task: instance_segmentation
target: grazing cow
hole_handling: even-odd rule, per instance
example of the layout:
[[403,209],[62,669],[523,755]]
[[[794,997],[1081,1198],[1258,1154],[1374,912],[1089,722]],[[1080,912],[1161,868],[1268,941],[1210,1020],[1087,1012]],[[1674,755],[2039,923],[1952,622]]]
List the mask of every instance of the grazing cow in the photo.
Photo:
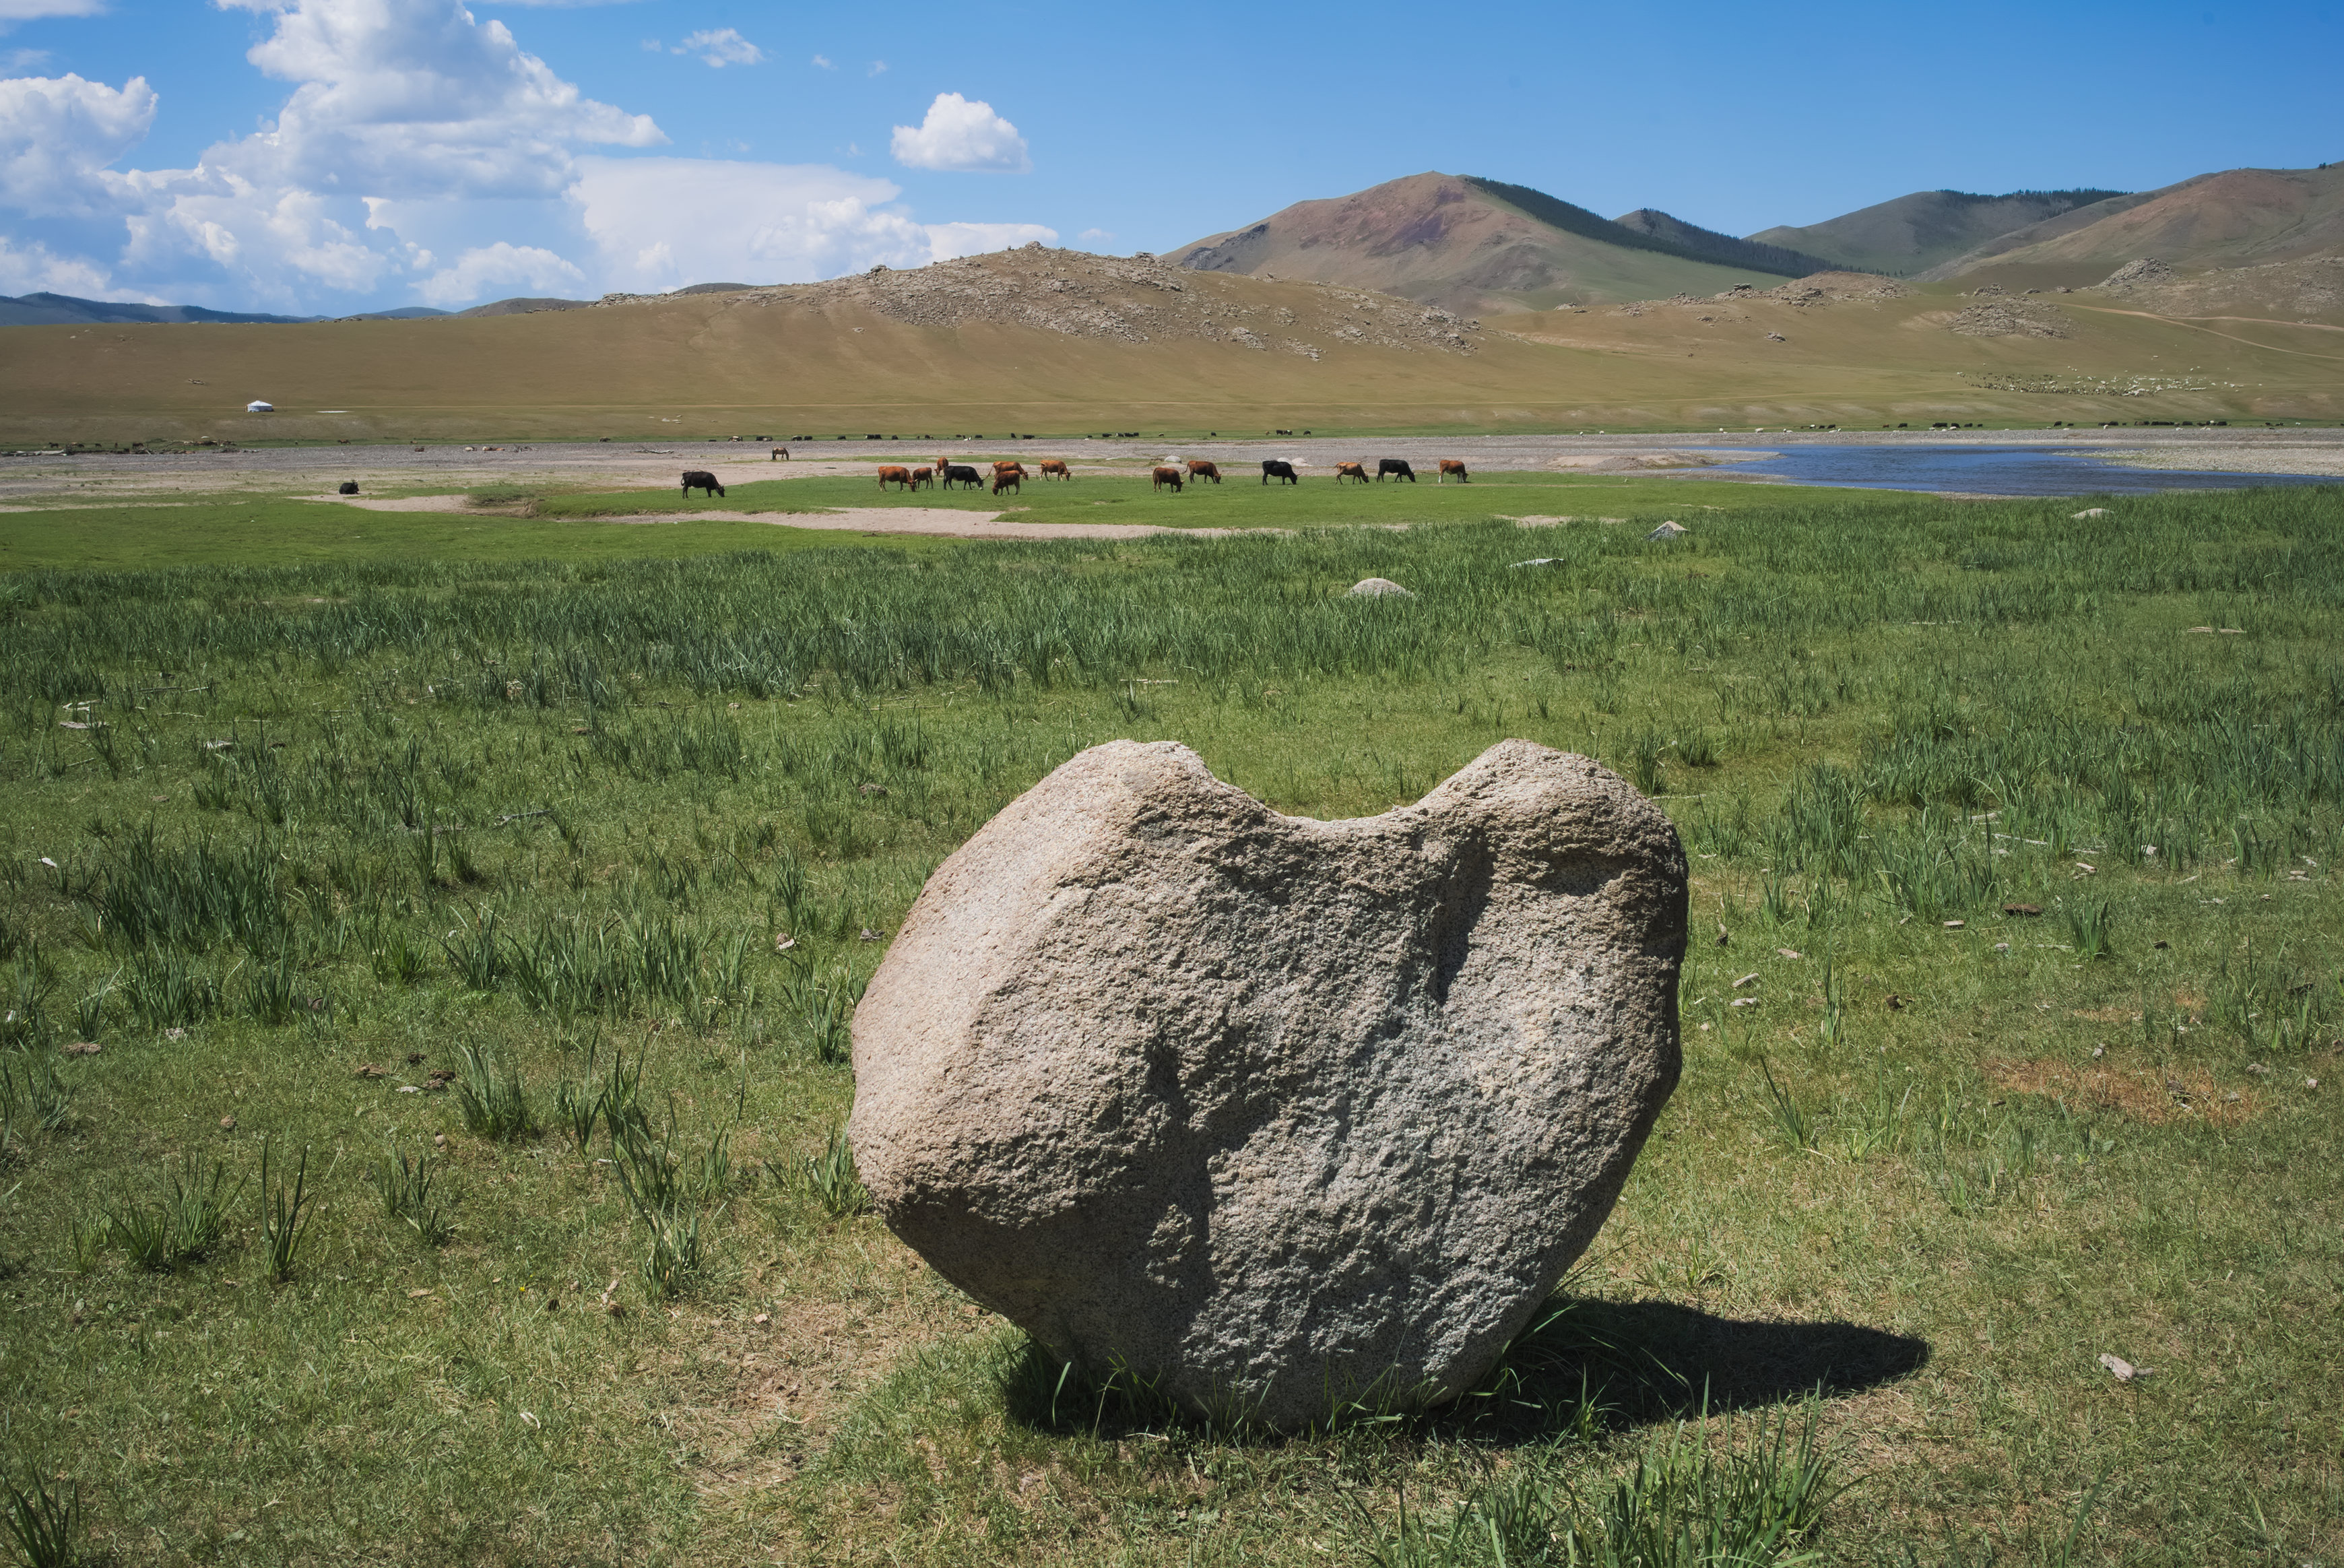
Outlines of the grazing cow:
[[1019,464],[997,465],[993,479],[992,493],[997,495],[1007,490],[1017,490],[1022,495],[1022,481],[1026,476]]
[[965,485],[972,489],[982,488],[983,481],[977,470],[974,466],[956,464],[946,464],[942,469],[943,487],[948,489],[956,483]]
[[1406,478],[1409,482],[1417,482],[1412,468],[1406,460],[1386,458],[1379,460],[1376,481],[1380,483],[1388,476]]
[[1346,478],[1355,479],[1363,484],[1369,482],[1361,462],[1339,460],[1335,465],[1336,472],[1335,478],[1339,484]]
[[1151,478],[1151,491],[1168,485],[1177,493],[1183,487],[1183,477],[1180,470],[1167,466],[1153,467]]
[[935,480],[935,470],[932,467],[923,466],[913,470],[910,488],[915,490],[924,487],[933,487]]
[[787,448],[783,446],[777,446],[769,450],[769,460],[790,460],[790,453]]
[[724,488],[710,471],[696,470],[684,470],[682,475],[682,496],[687,500],[695,489],[704,491],[714,496],[721,497],[725,494]]
[[898,485],[907,491],[912,488],[913,481],[912,471],[907,467],[897,465],[882,465],[877,470],[878,483],[883,491],[892,483]]
[[1453,473],[1462,482],[1470,482],[1466,463],[1462,460],[1443,459],[1439,460],[1439,473],[1436,483],[1445,483],[1446,479]]
[[996,460],[993,466],[996,476],[1006,473],[1015,475],[1021,480],[1033,477],[1025,468],[1021,461],[1015,460]]
[[1053,478],[1071,481],[1071,474],[1067,463],[1062,460],[1040,460],[1038,466],[1040,479],[1047,480]]
[[1290,484],[1298,483],[1298,478],[1292,464],[1285,460],[1262,460],[1262,484],[1267,485],[1273,477]]
[[1187,460],[1186,464],[1188,480],[1193,482],[1207,480],[1217,485],[1222,482],[1222,477],[1216,464],[1210,461],[1200,460]]

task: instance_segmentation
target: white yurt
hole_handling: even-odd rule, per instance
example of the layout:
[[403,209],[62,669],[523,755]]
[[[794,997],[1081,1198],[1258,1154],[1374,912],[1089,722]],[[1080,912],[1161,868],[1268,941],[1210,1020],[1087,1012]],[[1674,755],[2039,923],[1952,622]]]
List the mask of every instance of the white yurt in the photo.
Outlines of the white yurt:
[[274,411],[273,404],[263,400],[257,400],[247,404],[247,411],[253,413],[266,413]]

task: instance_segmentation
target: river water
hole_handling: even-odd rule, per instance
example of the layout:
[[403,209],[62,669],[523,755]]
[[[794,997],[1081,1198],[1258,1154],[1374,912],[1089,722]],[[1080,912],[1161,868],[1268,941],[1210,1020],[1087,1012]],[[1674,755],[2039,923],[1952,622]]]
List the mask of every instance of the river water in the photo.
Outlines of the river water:
[[[1801,445],[1763,460],[1733,464],[1733,473],[1775,475],[1805,485],[2023,496],[2135,495],[2182,490],[2223,490],[2269,485],[2343,483],[2332,476],[2241,473],[2126,467],[2084,453],[2036,447],[1863,445]],[[1697,449],[1722,452],[1732,449]]]

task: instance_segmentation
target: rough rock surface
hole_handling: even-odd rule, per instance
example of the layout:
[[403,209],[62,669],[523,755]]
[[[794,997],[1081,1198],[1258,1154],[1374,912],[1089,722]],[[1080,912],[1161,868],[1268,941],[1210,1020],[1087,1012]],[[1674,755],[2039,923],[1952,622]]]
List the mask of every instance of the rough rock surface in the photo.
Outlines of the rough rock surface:
[[[1342,345],[1470,355],[1488,337],[1478,322],[1441,309],[1366,290],[1318,285],[1290,286],[1282,293],[1259,289],[1248,279],[1198,273],[1145,256],[1123,258],[1030,248],[945,261],[911,269],[874,268],[868,273],[816,283],[751,288],[733,292],[727,302],[734,309],[783,308],[848,319],[862,310],[915,326],[951,329],[999,325],[1038,328],[1075,337],[1146,342],[1198,339],[1261,351],[1280,350],[1318,360],[1326,349]],[[597,302],[605,309],[659,299],[661,296],[611,294]]]
[[1081,753],[1002,811],[938,869],[912,909],[855,1017],[854,1148],[880,1212],[941,1274],[1080,1367],[1127,1366],[1196,1408],[1237,1409],[1284,1428],[1321,1421],[1348,1398],[1439,1402],[1480,1377],[1597,1231],[1680,1071],[1675,987],[1686,934],[1686,859],[1665,816],[1593,761],[1514,739],[1499,744],[1413,805],[1349,822],[1285,817],[1216,777],[1177,744],[1116,742]]

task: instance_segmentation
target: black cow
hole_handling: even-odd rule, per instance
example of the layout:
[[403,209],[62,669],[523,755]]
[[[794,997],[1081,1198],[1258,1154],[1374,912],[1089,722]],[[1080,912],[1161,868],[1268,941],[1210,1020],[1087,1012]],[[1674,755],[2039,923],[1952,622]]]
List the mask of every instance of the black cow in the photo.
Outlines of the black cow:
[[984,481],[976,469],[971,465],[947,464],[942,468],[942,480],[944,488],[950,489],[955,484],[964,484],[973,489],[982,489]]
[[338,493],[344,495],[355,495],[359,493],[359,488],[357,482],[353,481],[344,481],[338,486]]
[[1267,485],[1273,477],[1288,483],[1298,483],[1298,478],[1292,464],[1288,461],[1281,460],[1262,460],[1262,484]]
[[1379,483],[1388,476],[1405,478],[1410,482],[1416,482],[1416,477],[1409,463],[1404,460],[1387,458],[1379,460],[1376,480]]
[[705,470],[685,470],[682,475],[682,496],[687,500],[695,489],[704,491],[714,496],[722,497],[725,491],[713,474]]

